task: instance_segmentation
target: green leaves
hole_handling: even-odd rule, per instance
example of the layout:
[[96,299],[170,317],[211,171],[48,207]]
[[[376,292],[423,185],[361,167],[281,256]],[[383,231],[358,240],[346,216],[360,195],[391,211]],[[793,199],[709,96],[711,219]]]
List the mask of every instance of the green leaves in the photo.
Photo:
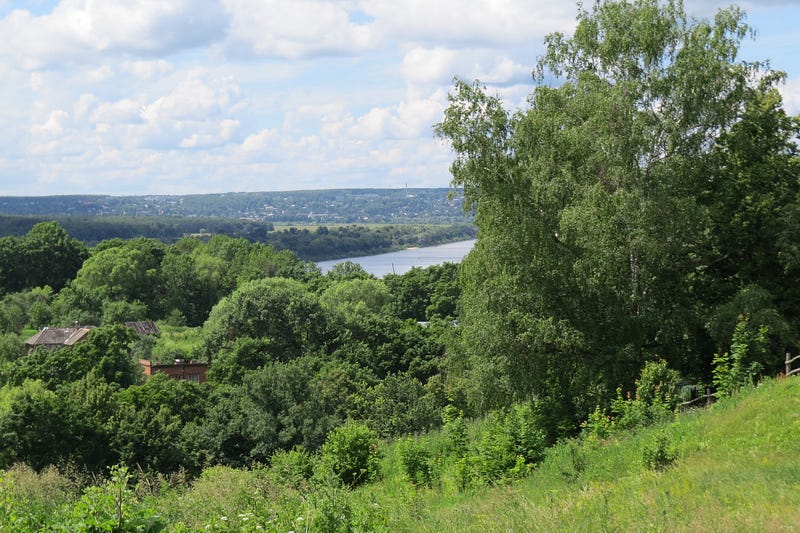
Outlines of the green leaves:
[[[630,386],[647,353],[656,350],[677,368],[708,376],[695,354],[709,349],[708,314],[748,282],[775,289],[787,285],[777,266],[792,264],[792,207],[798,194],[796,146],[797,124],[783,115],[773,86],[781,77],[760,64],[737,61],[740,42],[749,33],[742,12],[735,8],[720,11],[713,21],[688,19],[679,0],[596,1],[589,9],[580,8],[575,35],[551,34],[537,69],[538,83],[525,108],[509,114],[499,99],[485,94],[478,83],[456,82],[438,134],[449,140],[456,154],[452,168],[454,185],[464,185],[480,229],[478,244],[462,266],[463,291],[460,340],[452,346],[464,368],[475,406],[483,409],[530,397],[557,398],[584,416],[596,401],[619,385]],[[798,316],[788,305],[779,304],[779,314]]]

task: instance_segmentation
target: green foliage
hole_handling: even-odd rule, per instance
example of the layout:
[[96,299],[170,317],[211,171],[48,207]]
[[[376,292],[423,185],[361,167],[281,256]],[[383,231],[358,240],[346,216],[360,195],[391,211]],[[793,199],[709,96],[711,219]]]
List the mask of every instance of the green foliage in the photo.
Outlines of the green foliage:
[[51,521],[60,514],[61,510],[75,500],[79,492],[76,479],[71,479],[61,474],[53,467],[46,468],[38,473],[25,464],[17,464],[0,473],[0,529],[7,531],[29,532],[46,530]]
[[101,324],[119,324],[147,319],[148,315],[148,310],[146,305],[141,302],[135,301],[136,302],[106,300],[102,306],[102,313]]
[[17,462],[24,462],[35,469],[40,469],[66,458],[69,451],[61,445],[65,442],[70,442],[59,411],[59,399],[53,391],[47,390],[41,381],[26,380],[17,386],[5,385],[0,390],[0,468],[7,468]]
[[422,268],[416,267],[401,275],[392,274],[385,276],[384,280],[391,294],[391,306],[394,315],[403,319],[413,319],[417,321],[428,321],[434,317],[445,318],[452,318],[456,316],[456,303],[460,294],[460,290],[456,280],[458,265],[450,263]]
[[383,437],[387,437],[420,432],[428,430],[439,425],[440,413],[438,405],[419,380],[404,374],[387,375],[387,377],[363,392],[361,396],[362,406],[361,417],[366,423]]
[[326,317],[317,297],[308,291],[304,285],[298,281],[281,278],[271,278],[246,283],[216,305],[204,327],[206,338],[204,351],[212,359],[217,351],[241,338],[267,338],[270,342],[270,354],[272,359],[285,361],[299,356],[303,351],[318,348],[325,344],[327,333]]
[[[536,71],[538,83],[524,108],[514,113],[477,83],[456,82],[438,132],[454,148],[453,185],[464,187],[467,208],[474,210],[480,231],[477,245],[461,265],[463,295],[459,311],[459,337],[451,345],[474,409],[479,413],[532,396],[558,405],[564,421],[579,419],[619,384],[629,384],[654,346],[673,368],[701,379],[708,376],[713,345],[706,328],[717,311],[745,286],[761,286],[774,297],[772,322],[796,327],[798,314],[784,288],[797,286],[796,238],[797,154],[798,121],[784,113],[775,87],[783,77],[764,64],[739,61],[740,42],[749,32],[743,13],[735,7],[721,10],[712,21],[689,18],[678,0],[599,1],[579,6],[574,34],[551,33]],[[561,436],[570,435],[570,428],[560,425]]]
[[755,378],[763,368],[761,363],[766,347],[767,328],[763,326],[759,327],[758,332],[754,334],[748,327],[748,319],[741,316],[733,334],[730,353],[714,354],[713,382],[719,396],[729,396],[743,387],[752,386]]
[[661,359],[645,363],[636,382],[636,395],[632,397],[630,393],[623,397],[622,387],[617,388],[615,398],[610,401],[610,412],[597,405],[581,425],[584,437],[592,441],[600,441],[608,438],[617,432],[631,430],[667,420],[673,416],[678,402],[677,388],[680,377],[679,373],[669,367],[666,361]]
[[481,425],[478,436],[470,443],[462,426],[463,421],[451,411],[445,415],[449,419],[445,424],[443,431],[451,451],[457,459],[455,465],[457,484],[463,490],[477,484],[498,483],[521,478],[529,474],[543,457],[546,444],[546,435],[542,428],[543,423],[538,405],[534,403],[513,404],[510,409],[502,411],[492,411]]
[[636,398],[648,404],[652,404],[659,402],[665,404],[674,410],[677,406],[678,397],[677,390],[680,379],[680,375],[678,371],[669,367],[668,362],[660,358],[659,360],[646,362],[640,373],[640,375],[636,382]]
[[320,296],[320,302],[326,309],[338,311],[345,320],[356,321],[361,319],[368,314],[379,314],[391,299],[389,290],[383,281],[375,279],[348,279],[330,285]]
[[426,446],[418,440],[407,436],[398,443],[398,452],[405,477],[415,486],[430,486],[434,480],[435,472],[431,454]]
[[241,384],[247,372],[260,368],[273,359],[269,339],[255,339],[248,337],[235,339],[232,345],[225,347],[218,352],[214,358],[208,372],[208,377],[216,382],[226,384]]
[[151,509],[142,506],[136,501],[133,493],[129,487],[130,475],[125,467],[113,467],[110,479],[102,485],[85,489],[81,498],[64,518],[64,530],[85,532],[144,533],[156,533],[165,529],[167,524]]
[[668,436],[663,432],[656,432],[652,441],[643,448],[642,453],[642,459],[644,466],[652,470],[664,470],[672,465],[676,460],[678,456],[677,452],[671,444]]
[[328,471],[334,474],[345,486],[352,487],[375,480],[379,473],[379,462],[381,454],[377,434],[366,426],[357,422],[349,421],[330,432],[320,452],[320,467],[323,472]]
[[469,438],[467,425],[462,413],[453,405],[447,405],[443,410],[442,418],[444,424],[442,430],[447,446],[447,451],[457,457],[461,457],[465,456],[468,450]]
[[581,426],[583,430],[584,437],[590,440],[603,440],[609,438],[615,427],[613,418],[607,414],[606,410],[600,408],[600,406],[596,406],[595,410],[589,415],[586,421],[582,422]]
[[293,488],[298,489],[306,488],[313,475],[317,460],[313,455],[300,445],[296,445],[289,450],[278,449],[272,456],[270,460],[270,473],[275,476],[278,482]]
[[84,260],[89,256],[85,245],[72,237],[57,222],[40,222],[33,225],[26,235],[20,238],[4,237],[0,240],[0,294],[17,292],[35,288],[48,286],[58,291],[74,278]]
[[50,305],[54,293],[48,285],[42,288],[36,288],[23,292],[7,294],[0,301],[0,332],[11,333],[19,333],[25,327],[39,328],[48,325],[51,315]]

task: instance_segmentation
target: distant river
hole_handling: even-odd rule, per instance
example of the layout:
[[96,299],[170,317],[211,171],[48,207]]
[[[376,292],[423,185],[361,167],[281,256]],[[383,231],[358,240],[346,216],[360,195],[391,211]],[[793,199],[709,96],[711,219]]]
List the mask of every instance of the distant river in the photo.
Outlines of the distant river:
[[466,256],[473,247],[476,241],[474,239],[429,247],[407,249],[401,251],[376,255],[347,258],[317,262],[323,273],[328,272],[335,264],[348,261],[360,264],[365,271],[377,277],[381,277],[390,273],[402,274],[414,267],[426,267],[447,262],[458,263]]

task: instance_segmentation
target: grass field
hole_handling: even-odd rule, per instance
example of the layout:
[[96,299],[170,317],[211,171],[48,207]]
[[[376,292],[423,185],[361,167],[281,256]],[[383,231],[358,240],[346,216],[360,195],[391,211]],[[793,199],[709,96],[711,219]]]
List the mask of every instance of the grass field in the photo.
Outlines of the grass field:
[[[445,484],[440,488],[416,490],[399,480],[395,452],[387,450],[384,482],[361,489],[361,498],[389,510],[387,518],[387,531],[474,531],[478,532],[541,531],[743,531],[798,531],[800,521],[800,379],[792,378],[780,381],[768,380],[757,389],[720,402],[709,409],[680,414],[674,422],[615,437],[603,442],[567,442],[551,448],[539,468],[523,481],[503,486],[485,487],[463,495]],[[676,454],[676,461],[660,471],[646,467],[643,460],[644,450],[652,445],[662,434]]]

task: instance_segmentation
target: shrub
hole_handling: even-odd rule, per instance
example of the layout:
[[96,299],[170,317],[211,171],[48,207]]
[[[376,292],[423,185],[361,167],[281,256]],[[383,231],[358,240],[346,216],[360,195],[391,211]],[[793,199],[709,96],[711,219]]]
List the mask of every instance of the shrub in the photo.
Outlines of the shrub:
[[409,481],[416,486],[423,485],[431,486],[434,476],[434,470],[431,461],[431,455],[427,448],[419,440],[408,437],[399,442],[398,447],[398,451],[404,474]]
[[541,421],[535,403],[514,404],[507,412],[498,411],[490,413],[481,437],[476,446],[473,463],[476,467],[478,478],[485,482],[493,482],[524,477],[543,456],[546,437],[541,427]]
[[306,485],[313,475],[316,460],[313,455],[300,445],[296,445],[290,450],[277,450],[272,456],[270,463],[270,472],[282,483],[287,485],[292,488],[298,489]]
[[63,518],[65,530],[100,532],[105,531],[119,533],[133,532],[156,533],[165,529],[166,524],[152,509],[146,508],[136,501],[132,491],[128,485],[130,478],[127,468],[118,466],[112,469],[111,478],[104,485],[86,488],[81,498]]
[[660,359],[657,361],[648,361],[641,370],[639,379],[636,382],[636,398],[648,404],[652,404],[657,402],[667,404],[671,409],[675,409],[677,406],[678,397],[677,393],[680,376],[679,372],[669,367],[667,361]]
[[764,326],[759,327],[758,332],[754,334],[748,327],[748,320],[744,317],[740,317],[733,334],[730,353],[715,354],[713,360],[713,381],[719,396],[729,396],[743,387],[752,385],[755,378],[763,367],[758,361],[763,355],[766,350],[768,329]]
[[444,408],[442,417],[444,425],[442,431],[447,444],[448,452],[462,458],[467,453],[469,441],[467,425],[460,410],[453,405],[449,405]]
[[331,471],[343,484],[352,487],[372,480],[378,475],[380,456],[378,435],[362,423],[349,421],[343,425],[331,431],[321,449],[321,468]]
[[615,425],[611,416],[607,414],[606,410],[597,405],[595,409],[581,425],[584,436],[591,441],[603,440],[609,437],[614,429]]
[[677,458],[677,452],[671,444],[667,435],[662,431],[655,434],[653,441],[643,448],[642,457],[644,466],[653,470],[664,470],[673,464]]

